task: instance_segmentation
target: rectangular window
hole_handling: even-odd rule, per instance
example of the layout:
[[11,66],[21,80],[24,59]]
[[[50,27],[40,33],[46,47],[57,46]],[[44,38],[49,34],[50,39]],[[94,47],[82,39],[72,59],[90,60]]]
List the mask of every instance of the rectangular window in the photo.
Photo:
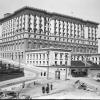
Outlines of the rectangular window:
[[15,54],[17,60],[17,51]]
[[67,65],[67,61],[65,61],[65,65]]
[[43,54],[43,59],[45,59],[45,54]]
[[36,56],[38,60],[38,53]]
[[65,54],[65,58],[67,61],[68,57],[68,56],[69,55]]
[[41,58],[41,53],[40,55],[40,60]]
[[35,62],[38,64],[38,61]]
[[95,58],[97,62],[97,57],[95,57]]
[[60,61],[60,65],[62,65],[62,61]]
[[23,51],[22,53],[22,60],[23,58]]
[[55,53],[55,60],[57,60],[57,55],[59,54]]
[[43,64],[45,64],[45,61],[43,61]]
[[57,65],[57,61],[55,61],[55,65]]
[[60,53],[60,59],[62,59],[63,53]]
[[47,60],[47,64],[48,66],[48,62]]

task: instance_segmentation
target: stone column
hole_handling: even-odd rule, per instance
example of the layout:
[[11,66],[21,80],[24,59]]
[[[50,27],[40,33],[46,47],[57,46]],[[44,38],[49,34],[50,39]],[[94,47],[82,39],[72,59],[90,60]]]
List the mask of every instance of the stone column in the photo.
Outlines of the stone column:
[[71,77],[71,68],[70,67],[66,69],[66,76],[67,78],[65,79],[70,79]]
[[68,53],[68,57],[67,66],[71,66],[71,53]]

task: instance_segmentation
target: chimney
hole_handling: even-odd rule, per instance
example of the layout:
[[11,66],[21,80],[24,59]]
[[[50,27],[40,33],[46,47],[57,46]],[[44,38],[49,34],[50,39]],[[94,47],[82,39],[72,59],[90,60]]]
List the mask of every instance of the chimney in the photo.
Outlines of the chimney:
[[4,13],[4,18],[10,16],[12,14],[10,13],[6,13],[5,15]]

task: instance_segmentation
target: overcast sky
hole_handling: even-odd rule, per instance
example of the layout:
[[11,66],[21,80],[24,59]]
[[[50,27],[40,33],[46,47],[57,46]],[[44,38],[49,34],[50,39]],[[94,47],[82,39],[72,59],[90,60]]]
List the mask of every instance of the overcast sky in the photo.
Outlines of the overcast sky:
[[[2,15],[5,13],[12,13],[16,10],[23,7],[24,6],[28,6],[37,8],[44,9],[48,11],[61,13],[64,14],[78,17],[83,19],[88,20],[94,21],[100,23],[100,0],[0,0],[0,18],[4,16]],[[100,34],[100,29],[99,27],[98,33]],[[100,27],[100,25],[98,26]]]

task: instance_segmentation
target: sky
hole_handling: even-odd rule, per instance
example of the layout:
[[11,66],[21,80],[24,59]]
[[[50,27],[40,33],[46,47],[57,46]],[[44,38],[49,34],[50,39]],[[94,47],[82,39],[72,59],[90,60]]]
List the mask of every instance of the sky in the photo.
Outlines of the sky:
[[[8,13],[12,13],[18,9],[19,9],[25,6],[33,7],[46,10],[50,12],[55,12],[67,15],[71,15],[72,16],[81,18],[85,20],[87,20],[94,21],[100,23],[100,0],[0,0],[0,18],[4,17],[3,16],[3,14]],[[100,37],[100,26],[99,24],[98,31],[98,37]],[[100,45],[100,40],[99,39],[99,44],[97,45]],[[100,46],[99,47],[99,53],[100,51]]]

